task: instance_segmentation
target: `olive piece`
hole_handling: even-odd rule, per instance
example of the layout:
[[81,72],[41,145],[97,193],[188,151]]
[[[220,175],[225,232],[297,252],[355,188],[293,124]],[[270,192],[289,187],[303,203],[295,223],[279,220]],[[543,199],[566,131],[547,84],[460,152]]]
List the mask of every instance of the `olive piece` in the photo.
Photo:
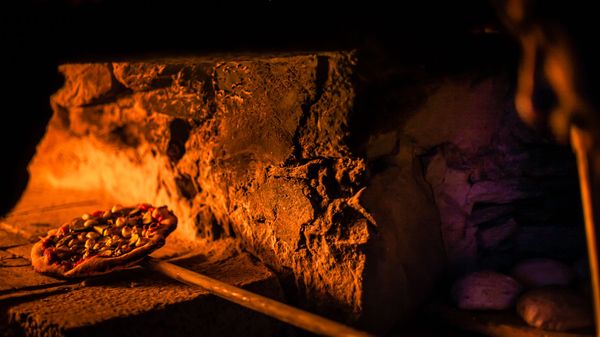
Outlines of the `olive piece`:
[[136,208],[132,210],[129,214],[131,216],[135,215],[139,213],[140,213],[141,209],[138,207],[136,207]]
[[84,227],[89,229],[90,228],[98,224],[98,222],[97,221],[92,219],[87,219],[83,224]]
[[132,231],[131,227],[127,226],[124,226],[121,231],[121,235],[125,238],[127,238],[131,237]]
[[89,232],[86,234],[86,238],[91,239],[96,239],[101,235],[95,232]]
[[78,238],[72,238],[68,243],[68,245],[67,246],[71,248],[72,247],[78,244],[79,243],[77,239]]
[[117,227],[121,227],[126,224],[126,219],[123,217],[119,217],[116,219],[115,226]]
[[67,244],[66,240],[60,240],[56,243],[55,247],[57,248],[61,248],[63,247]]
[[130,239],[129,242],[130,245],[132,245],[136,244],[139,239],[140,238],[138,234],[133,234]]
[[104,249],[106,250],[102,250],[97,254],[100,256],[104,257],[108,257],[114,254],[113,253],[110,249]]
[[148,239],[141,237],[136,241],[135,246],[137,247],[141,246],[147,243],[148,241]]
[[95,241],[94,239],[88,239],[85,243],[85,248],[90,249],[94,246],[96,242]]
[[142,220],[143,224],[148,224],[152,222],[153,221],[152,214],[149,210],[148,212],[147,212],[143,215],[143,219]]
[[99,234],[103,236],[105,236],[107,233],[109,226],[105,225],[97,225],[99,226],[94,226],[94,230]]
[[153,218],[164,218],[170,215],[167,207],[166,206],[162,206],[153,210],[152,215]]
[[76,232],[80,232],[85,230],[85,222],[81,219],[76,219],[72,221],[71,226],[72,230]]
[[169,216],[160,221],[160,224],[167,225],[174,225],[176,223],[176,219],[172,216]]

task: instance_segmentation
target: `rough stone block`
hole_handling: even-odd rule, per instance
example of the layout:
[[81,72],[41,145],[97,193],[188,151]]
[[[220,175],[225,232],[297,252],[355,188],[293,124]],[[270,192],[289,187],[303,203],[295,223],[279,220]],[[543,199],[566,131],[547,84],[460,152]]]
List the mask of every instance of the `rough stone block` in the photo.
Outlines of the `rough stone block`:
[[553,285],[556,286],[567,286],[574,280],[574,272],[569,266],[559,261],[546,258],[539,258],[535,259],[529,259],[521,261],[511,270],[511,275],[523,285],[527,287],[534,288]]
[[528,291],[521,296],[517,304],[517,311],[524,321],[530,325],[544,330],[561,331],[591,327],[594,323],[593,318],[591,301],[580,293],[572,289],[561,287],[545,287]]
[[27,244],[29,241],[21,236],[18,235],[4,230],[0,227],[0,250],[18,246],[21,245]]
[[[86,190],[103,190],[123,203],[146,201],[170,206],[181,219],[174,237],[209,241],[225,236],[236,236],[247,250],[272,267],[281,278],[297,289],[299,303],[336,318],[359,322],[368,327],[384,331],[399,319],[407,318],[426,296],[443,267],[444,257],[437,208],[423,176],[417,148],[409,141],[387,148],[388,142],[377,152],[360,141],[377,135],[361,123],[379,112],[360,111],[357,102],[357,58],[352,52],[326,52],[288,55],[190,58],[80,65],[65,65],[60,68],[66,78],[65,87],[52,97],[54,115],[31,168],[32,175],[55,186]],[[382,170],[373,170],[367,153],[384,155],[388,163]],[[77,88],[85,88],[79,98]]]
[[507,221],[498,225],[480,230],[478,233],[478,243],[480,247],[486,250],[492,250],[496,248],[504,241],[513,236],[518,229],[517,223],[512,218]]
[[465,276],[455,282],[452,288],[452,296],[457,305],[460,309],[471,310],[505,310],[511,307],[515,302],[523,287],[512,278],[506,275],[489,271],[473,272]]
[[[169,336],[178,335],[231,336],[236,335],[253,336],[276,335],[281,328],[281,324],[265,316],[213,296],[201,288],[184,285],[160,275],[141,269],[113,273],[110,277],[96,278],[68,290],[21,298],[8,303],[0,303],[8,311],[10,327],[13,332],[30,336]],[[281,301],[281,288],[273,273],[263,266],[254,262],[246,253],[218,259],[202,257],[178,262],[178,264],[206,275]],[[230,323],[235,318],[235,324]]]
[[6,252],[0,250],[0,295],[6,294],[24,289],[29,289],[41,286],[64,284],[64,281],[59,280],[41,275],[34,272],[29,261],[15,254]]
[[[0,238],[4,246],[0,250],[0,335],[47,336],[103,336],[116,334],[130,336],[169,336],[175,334],[201,334],[211,336],[236,335],[276,335],[280,332],[281,324],[274,320],[218,298],[197,287],[186,286],[162,276],[139,268],[83,280],[60,280],[33,272],[30,261],[31,242],[24,237],[36,237],[36,233],[45,232],[49,228],[55,228],[74,216],[110,205],[114,202],[105,198],[98,192],[52,189],[45,186],[31,184],[13,211],[3,222],[3,227],[22,235],[13,234],[0,229]],[[245,253],[239,253],[232,240],[223,240],[202,249],[192,243],[168,239],[166,245],[152,255],[156,257],[179,256],[179,264],[190,269],[278,300],[282,300],[282,291],[276,276],[267,268]],[[240,319],[240,323],[231,325],[231,316]]]

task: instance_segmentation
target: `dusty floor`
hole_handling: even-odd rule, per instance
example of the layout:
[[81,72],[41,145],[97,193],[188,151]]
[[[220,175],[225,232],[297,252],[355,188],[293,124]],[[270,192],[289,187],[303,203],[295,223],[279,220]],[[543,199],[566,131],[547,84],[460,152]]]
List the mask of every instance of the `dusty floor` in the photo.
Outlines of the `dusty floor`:
[[[136,268],[86,280],[60,280],[35,273],[30,266],[29,255],[32,244],[46,231],[79,214],[110,207],[115,201],[104,195],[52,189],[34,183],[28,188],[21,201],[9,216],[0,221],[0,335],[13,336],[109,336],[118,332],[119,336],[171,336],[175,335],[230,336],[304,336],[309,334],[291,328],[266,317],[217,298],[198,288],[192,288],[141,268]],[[231,241],[222,240],[208,248],[202,248],[189,243],[168,239],[167,245],[153,254],[157,258],[172,258],[176,263],[215,278],[276,299],[283,299],[279,282],[271,271],[247,254],[239,251]],[[513,315],[470,313],[436,305],[429,313],[436,318],[434,325],[428,315],[414,322],[408,327],[396,328],[393,337],[468,337],[483,336],[475,332],[492,336],[549,337],[588,337],[590,334],[547,332],[527,327]],[[457,325],[474,332],[465,332],[450,326]]]
[[[19,204],[11,214],[0,222],[0,335],[71,336],[114,335],[117,331],[120,336],[164,336],[197,334],[212,336],[237,335],[273,335],[279,332],[283,325],[273,320],[210,295],[202,289],[190,287],[140,268],[118,272],[89,280],[60,280],[35,273],[30,266],[29,255],[32,244],[41,234],[80,214],[109,207],[113,204],[109,198],[99,194],[93,195],[64,190],[49,190],[41,186],[29,187]],[[208,249],[199,249],[190,244],[172,240],[154,255],[160,258],[175,257],[176,263],[209,276],[273,298],[281,299],[281,288],[273,273],[248,255],[238,251],[225,241]],[[237,324],[229,324],[234,316]]]

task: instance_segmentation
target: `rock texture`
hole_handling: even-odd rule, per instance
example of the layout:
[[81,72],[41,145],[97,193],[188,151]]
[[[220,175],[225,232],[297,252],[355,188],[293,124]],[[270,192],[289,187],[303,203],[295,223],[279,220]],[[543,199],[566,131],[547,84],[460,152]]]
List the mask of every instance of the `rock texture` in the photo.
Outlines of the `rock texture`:
[[[0,221],[0,336],[104,336],[117,334],[124,336],[165,336],[197,334],[209,336],[230,336],[237,335],[260,336],[281,334],[283,325],[278,321],[218,298],[201,289],[188,286],[147,270],[137,268],[99,277],[70,281],[52,278],[34,272],[31,266],[30,255],[33,243],[50,228],[56,228],[76,215],[112,205],[115,201],[97,191],[63,190],[31,183],[14,210]],[[210,246],[199,246],[168,238],[166,245],[152,254],[156,258],[177,257],[175,263],[204,274],[278,300],[282,300],[282,290],[275,274],[268,268],[246,253],[239,252],[231,239],[222,240]],[[236,317],[240,322],[231,325],[231,317]]]
[[[91,279],[82,284],[51,288],[27,265],[27,269],[12,270],[7,281],[22,288],[28,288],[19,282],[19,277],[31,283],[36,282],[39,289],[45,286],[44,292],[29,289],[21,292],[19,297],[4,301],[0,300],[0,314],[8,316],[8,328],[3,326],[16,335],[31,336],[104,336],[118,334],[122,336],[166,336],[196,334],[208,336],[230,336],[237,335],[254,336],[277,335],[283,329],[280,322],[213,296],[204,290],[178,283],[163,276],[140,269],[117,273],[109,277]],[[258,264],[246,254],[234,256],[205,256],[178,262],[185,267],[271,298],[281,300],[281,290],[275,275],[263,265]],[[236,324],[231,324],[231,317],[236,317]],[[4,324],[5,316],[0,321]]]
[[[524,126],[514,112],[501,80],[497,78],[472,85],[467,93],[459,93],[465,84],[447,94],[452,103],[449,109],[464,126],[449,125],[450,130],[461,130],[466,127],[469,132],[451,132],[434,146],[428,145],[431,135],[418,142],[429,151],[422,154],[426,164],[426,179],[431,184],[441,216],[444,241],[453,273],[459,273],[482,269],[506,270],[523,257],[549,257],[571,260],[584,253],[585,239],[583,234],[578,191],[578,183],[573,157],[569,150],[557,145],[550,139]],[[430,99],[444,94],[441,88]],[[444,134],[440,130],[436,135]]]
[[[426,297],[448,261],[451,274],[480,269],[506,270],[522,257],[547,256],[569,260],[581,255],[584,240],[577,216],[577,181],[571,156],[522,125],[512,108],[508,79],[497,71],[486,73],[475,67],[457,75],[434,73],[419,67],[404,67],[392,61],[375,64],[349,51],[299,54],[168,59],[133,62],[62,65],[60,70],[65,76],[65,86],[51,98],[54,114],[31,168],[32,175],[56,186],[105,191],[125,203],[144,201],[171,206],[182,221],[175,237],[208,241],[233,236],[248,251],[273,268],[284,284],[292,301],[323,314],[384,330],[400,318],[407,318]],[[569,238],[565,240],[537,240],[540,236]]]
[[505,310],[513,306],[517,298],[523,287],[515,280],[509,276],[494,272],[488,271],[470,273],[454,283],[452,290],[452,296],[458,308],[468,310]]
[[564,332],[544,330],[527,325],[519,316],[509,311],[476,311],[462,310],[447,306],[441,305],[437,305],[430,310],[437,318],[451,326],[455,326],[461,330],[464,336],[466,331],[473,332],[475,336],[519,337],[591,337],[595,335],[593,329],[578,330],[571,332]]
[[553,285],[560,286],[567,286],[574,280],[574,271],[568,266],[556,260],[545,258],[539,258],[535,259],[530,259],[519,262],[512,270],[511,275],[522,284],[527,287],[540,287]]
[[66,79],[64,87],[51,98],[54,114],[31,168],[32,175],[56,186],[105,191],[124,203],[144,201],[168,204],[181,219],[176,237],[210,241],[226,236],[235,236],[246,249],[273,268],[283,281],[298,290],[297,302],[307,307],[335,318],[361,322],[364,326],[384,330],[400,318],[409,316],[428,293],[442,269],[444,260],[437,210],[424,179],[414,147],[409,143],[386,154],[395,162],[379,172],[372,171],[364,152],[350,145],[356,94],[356,56],[348,51],[297,55],[175,59],[138,62],[63,65],[60,69]]
[[522,295],[517,304],[517,310],[520,316],[530,325],[538,328],[556,331],[563,331],[573,329],[589,327],[593,325],[592,309],[591,302],[586,297],[574,290],[566,288],[556,287],[548,287],[531,290]]

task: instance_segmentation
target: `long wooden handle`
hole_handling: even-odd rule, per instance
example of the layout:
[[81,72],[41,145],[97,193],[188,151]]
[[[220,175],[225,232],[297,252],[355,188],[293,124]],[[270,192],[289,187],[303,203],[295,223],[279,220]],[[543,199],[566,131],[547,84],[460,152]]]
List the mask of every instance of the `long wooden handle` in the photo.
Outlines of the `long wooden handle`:
[[339,323],[268,298],[242,289],[211,278],[178,266],[168,262],[161,261],[154,259],[149,259],[142,264],[149,268],[184,283],[202,287],[213,294],[225,299],[282,321],[292,325],[320,335],[335,337],[341,336],[364,337],[368,337],[372,335],[354,329]]
[[592,285],[596,327],[596,336],[600,337],[600,264],[598,258],[598,254],[597,229],[594,222],[594,218],[591,186],[589,174],[590,167],[588,161],[592,144],[590,134],[572,125],[571,130],[571,145],[576,155],[577,159],[579,177],[585,228]]

